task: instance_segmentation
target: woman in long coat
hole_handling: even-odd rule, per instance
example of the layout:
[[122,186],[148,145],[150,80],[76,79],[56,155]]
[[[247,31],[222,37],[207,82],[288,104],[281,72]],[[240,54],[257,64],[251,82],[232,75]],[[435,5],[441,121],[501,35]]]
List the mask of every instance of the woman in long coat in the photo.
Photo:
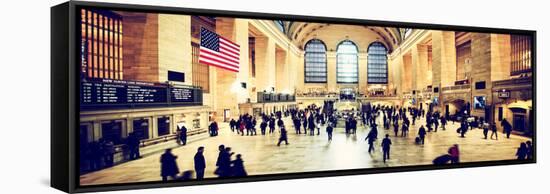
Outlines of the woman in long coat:
[[177,156],[176,156],[171,153],[171,149],[166,149],[165,153],[161,155],[161,160],[160,158],[161,166],[161,173],[162,181],[167,181],[169,176],[173,178],[175,181],[176,177],[176,176],[179,172],[179,170],[176,162]]
[[244,167],[244,162],[242,159],[242,158],[241,154],[237,154],[236,159],[237,160],[232,161],[233,165],[232,168],[233,172],[233,176],[236,177],[243,177],[247,176],[247,173]]

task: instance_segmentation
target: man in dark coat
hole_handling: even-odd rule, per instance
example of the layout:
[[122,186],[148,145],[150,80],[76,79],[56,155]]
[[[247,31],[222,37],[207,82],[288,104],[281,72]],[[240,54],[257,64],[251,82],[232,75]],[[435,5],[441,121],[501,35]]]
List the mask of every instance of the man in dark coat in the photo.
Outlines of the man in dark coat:
[[399,136],[398,135],[398,133],[399,127],[397,122],[394,122],[393,124],[395,137]]
[[231,175],[231,170],[230,168],[231,164],[231,155],[235,153],[233,153],[231,152],[231,148],[227,147],[223,146],[225,145],[220,145],[219,148],[220,153],[219,154],[216,164],[218,167],[215,172],[220,178],[227,177]]
[[277,144],[277,146],[281,146],[279,145],[284,141],[286,145],[290,144],[288,143],[287,132],[284,125],[282,125],[280,131],[281,129],[281,132],[279,140]]
[[308,127],[310,132],[310,136],[313,136],[314,135],[315,125],[313,115],[309,115],[311,116],[308,119]]
[[365,137],[365,141],[367,141],[369,145],[368,149],[369,155],[373,150],[374,152],[374,142],[376,139],[376,137],[373,131],[371,130],[368,134],[366,138]]
[[332,140],[332,136],[333,128],[331,123],[329,123],[326,128],[326,130],[328,137],[328,141],[331,141]]
[[423,125],[421,125],[421,127],[419,129],[418,134],[421,141],[421,144],[424,145],[425,135],[426,135],[426,131]]
[[166,149],[164,154],[161,155],[161,160],[160,158],[161,166],[161,173],[162,181],[167,181],[168,179],[166,178],[170,177],[174,180],[176,179],[176,175],[180,172],[179,171],[176,161],[177,157],[171,153],[171,149]]
[[509,140],[510,136],[510,135],[512,131],[512,127],[510,123],[505,119],[504,118],[501,122],[502,128],[503,126],[503,131],[506,135],[506,136]]
[[233,165],[232,170],[232,176],[237,177],[243,177],[247,176],[247,173],[244,167],[244,162],[243,162],[241,154],[238,154],[237,153],[236,158],[233,162],[232,160]]
[[483,129],[484,140],[485,139],[489,138],[488,137],[488,134],[490,126],[488,123],[484,123],[482,127]]
[[350,124],[352,134],[356,134],[357,128],[357,122],[355,118],[352,118]]
[[303,122],[304,134],[307,135],[307,125],[308,123],[307,118],[304,114]]
[[409,126],[408,122],[403,122],[402,127],[402,129],[401,136],[404,137],[408,136]]
[[277,122],[277,125],[280,129],[284,124],[284,123],[282,119],[280,117]]
[[223,160],[224,155],[223,155],[225,151],[225,147],[222,143],[222,145],[219,145],[219,154],[217,159],[216,162],[217,169],[215,170],[214,174],[221,176],[222,176],[223,172],[222,166]]
[[127,145],[130,151],[130,157],[129,155],[130,160],[134,160],[135,159],[140,158],[140,152],[139,148],[140,140],[136,137],[135,133],[131,132],[127,138]]
[[217,136],[218,132],[218,125],[216,121],[214,121],[210,124],[209,128],[210,136]]
[[293,120],[293,122],[296,134],[301,134],[300,128],[301,126],[300,119],[296,117],[294,117]]
[[201,180],[204,178],[204,174],[206,166],[206,164],[205,159],[203,154],[204,150],[204,146],[203,148],[202,146],[198,148],[197,152],[194,157],[194,166],[196,173],[196,178],[197,180]]
[[390,147],[392,143],[389,137],[389,134],[386,134],[385,138],[383,139],[381,144],[383,152],[383,158],[384,164],[388,158],[389,160],[390,158]]
[[270,128],[269,132],[270,134],[274,132],[275,130],[275,119],[273,118],[271,118],[269,122],[269,128]]
[[264,135],[266,134],[267,122],[264,120],[263,119],[261,125],[260,123],[261,134]]
[[236,128],[236,122],[233,118],[231,119],[229,124],[230,124],[231,131],[234,132]]
[[186,127],[183,124],[180,129],[180,136],[179,136],[181,144],[184,145],[186,145],[187,141],[187,131],[188,131]]

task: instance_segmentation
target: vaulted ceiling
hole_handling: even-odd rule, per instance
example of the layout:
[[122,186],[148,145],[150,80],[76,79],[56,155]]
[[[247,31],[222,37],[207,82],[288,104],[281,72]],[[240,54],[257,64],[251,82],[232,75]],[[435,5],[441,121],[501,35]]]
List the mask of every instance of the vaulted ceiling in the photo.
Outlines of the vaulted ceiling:
[[[303,45],[318,33],[332,25],[340,25],[338,24],[319,23],[297,22],[279,21],[275,21],[275,22],[290,40],[295,43],[298,47],[303,48]],[[359,29],[362,28],[373,33],[368,34],[375,34],[377,40],[383,43],[387,46],[390,53],[403,41],[403,33],[404,29],[400,28],[386,27],[371,26],[361,25],[355,25],[353,26]]]

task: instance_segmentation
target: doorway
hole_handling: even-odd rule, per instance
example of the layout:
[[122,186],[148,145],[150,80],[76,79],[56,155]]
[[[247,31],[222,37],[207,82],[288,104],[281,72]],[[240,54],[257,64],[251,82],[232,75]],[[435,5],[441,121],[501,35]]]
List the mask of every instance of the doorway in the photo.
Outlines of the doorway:
[[231,113],[230,109],[224,109],[224,115],[223,120],[224,122],[228,122],[229,121],[231,117]]

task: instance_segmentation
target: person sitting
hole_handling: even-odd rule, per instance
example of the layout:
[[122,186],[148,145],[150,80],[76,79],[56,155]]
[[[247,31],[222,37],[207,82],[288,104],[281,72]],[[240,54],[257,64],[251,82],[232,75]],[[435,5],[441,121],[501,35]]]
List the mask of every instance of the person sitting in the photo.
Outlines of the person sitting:
[[437,157],[432,161],[434,165],[443,165],[447,164],[452,160],[452,156],[448,154],[443,154],[445,155],[442,155],[438,157]]

